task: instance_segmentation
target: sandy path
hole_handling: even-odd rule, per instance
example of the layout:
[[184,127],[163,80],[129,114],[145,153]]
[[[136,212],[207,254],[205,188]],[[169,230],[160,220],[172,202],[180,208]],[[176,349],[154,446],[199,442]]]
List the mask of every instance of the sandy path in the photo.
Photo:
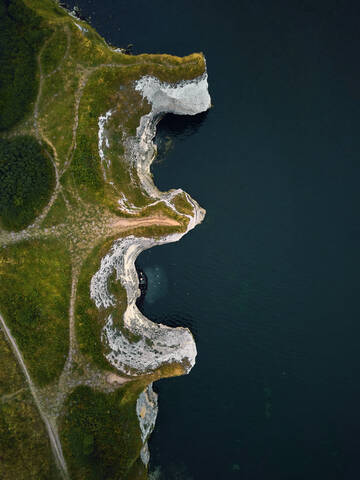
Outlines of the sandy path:
[[152,226],[150,225],[159,226],[180,226],[181,224],[175,219],[159,215],[155,216],[151,216],[143,218],[120,218],[112,223],[112,228],[118,231],[121,230],[126,230],[131,228],[135,228],[145,226]]

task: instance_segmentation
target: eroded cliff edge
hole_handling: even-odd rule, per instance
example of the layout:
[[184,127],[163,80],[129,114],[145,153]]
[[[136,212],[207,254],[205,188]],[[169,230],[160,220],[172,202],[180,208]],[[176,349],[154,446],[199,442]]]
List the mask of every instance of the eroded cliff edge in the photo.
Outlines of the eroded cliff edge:
[[[185,231],[155,238],[130,236],[116,241],[107,255],[102,259],[100,268],[91,279],[90,295],[98,308],[116,307],[116,299],[108,290],[109,279],[116,272],[116,278],[126,290],[127,298],[127,306],[123,316],[123,324],[121,329],[115,327],[111,312],[107,317],[102,333],[103,340],[110,349],[105,358],[122,373],[133,376],[155,372],[165,366],[180,365],[184,373],[188,373],[194,365],[197,352],[194,339],[189,329],[180,327],[174,328],[152,322],[137,309],[136,301],[140,294],[138,277],[135,267],[135,260],[141,252],[154,246],[177,241],[202,221],[206,212],[187,193],[180,189],[160,192],[153,183],[150,167],[156,155],[156,149],[153,142],[156,132],[156,125],[165,113],[188,115],[195,115],[209,109],[211,104],[206,73],[192,80],[171,84],[159,81],[156,77],[145,76],[135,82],[135,90],[140,92],[151,104],[151,111],[140,118],[140,124],[136,131],[136,136],[126,140],[126,158],[135,168],[141,183],[141,188],[153,201],[152,205],[162,201],[177,214],[181,215],[172,202],[174,196],[184,194],[193,212],[185,215],[188,220]],[[137,409],[144,445],[141,458],[147,465],[149,454],[146,442],[154,426],[157,413],[157,401],[151,383],[138,399]],[[110,117],[110,111],[99,119],[99,138],[104,135],[102,120]],[[99,147],[99,155],[106,163],[106,157]],[[127,331],[136,337],[136,341],[130,341]],[[150,415],[150,428],[143,426]],[[127,213],[135,213],[136,209],[127,208]],[[146,417],[140,414],[145,409]]]

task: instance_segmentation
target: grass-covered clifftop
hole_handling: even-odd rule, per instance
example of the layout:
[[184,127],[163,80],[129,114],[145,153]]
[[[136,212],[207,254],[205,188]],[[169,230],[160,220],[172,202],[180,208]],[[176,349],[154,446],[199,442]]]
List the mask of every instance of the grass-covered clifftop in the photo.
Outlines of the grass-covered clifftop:
[[[62,478],[86,479],[99,478],[146,479],[147,470],[139,459],[141,444],[135,406],[137,395],[153,379],[182,372],[180,365],[166,366],[148,375],[125,379],[107,361],[104,355],[106,348],[101,335],[106,313],[96,308],[90,298],[89,281],[114,240],[131,234],[152,237],[185,230],[193,208],[184,194],[173,195],[172,208],[162,200],[155,201],[142,189],[136,168],[127,156],[127,142],[134,137],[141,117],[150,112],[151,106],[134,87],[134,82],[145,75],[156,76],[160,81],[173,83],[198,77],[205,72],[205,62],[201,53],[182,58],[165,55],[127,55],[111,48],[89,24],[70,15],[53,0],[0,0],[0,245],[0,314],[12,337],[12,354],[19,364],[23,361],[27,372],[26,383],[33,395],[33,404],[21,410],[26,418],[20,438],[15,413],[2,409],[0,436],[6,450],[6,466],[11,460],[10,437],[16,442],[31,438],[32,417],[35,406],[49,424],[39,444],[24,441],[23,447],[29,454],[53,437],[52,450]],[[110,288],[119,302],[114,315],[118,327],[122,329],[122,314],[127,305],[124,288],[112,278]],[[8,470],[0,465],[0,478],[38,478],[35,462],[29,475],[19,476],[19,467]],[[105,140],[100,141],[99,119],[110,109],[112,113],[104,128]],[[1,370],[10,351],[4,343],[0,343]],[[45,478],[58,478],[50,463]],[[58,446],[62,441],[66,466],[62,465]],[[106,155],[106,161],[101,157],[101,147]],[[137,341],[127,332],[130,341]]]

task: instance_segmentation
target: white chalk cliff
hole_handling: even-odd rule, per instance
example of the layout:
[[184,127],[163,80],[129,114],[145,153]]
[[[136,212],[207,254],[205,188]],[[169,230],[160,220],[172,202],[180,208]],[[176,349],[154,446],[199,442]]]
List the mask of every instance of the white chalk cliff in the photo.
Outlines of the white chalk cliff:
[[136,412],[139,420],[139,424],[141,433],[141,437],[143,444],[140,454],[141,459],[145,465],[149,465],[148,464],[150,457],[147,441],[154,428],[158,411],[158,395],[154,392],[152,388],[152,383],[139,395],[136,406]]
[[[121,282],[127,293],[127,306],[123,319],[123,327],[136,336],[138,342],[130,341],[123,331],[115,327],[110,313],[103,331],[103,338],[110,350],[106,356],[110,363],[122,372],[127,374],[136,375],[153,372],[162,365],[176,363],[181,364],[187,373],[195,364],[196,348],[191,332],[185,328],[173,328],[153,323],[140,313],[136,305],[136,300],[140,294],[138,286],[138,278],[134,263],[138,255],[144,250],[154,246],[177,241],[204,219],[205,212],[188,194],[184,192],[194,211],[188,216],[189,220],[186,232],[172,234],[156,239],[131,236],[120,239],[114,243],[110,252],[102,259],[100,268],[92,278],[90,289],[91,297],[98,308],[116,307],[116,300],[108,290],[108,280],[115,270],[117,280]],[[163,193],[155,187],[150,170],[150,166],[156,154],[156,149],[153,141],[156,131],[156,125],[162,114],[168,112],[193,115],[207,110],[212,105],[208,91],[207,73],[200,77],[173,85],[164,83],[153,77],[146,76],[135,82],[135,88],[153,105],[150,113],[142,117],[135,137],[128,139],[126,155],[129,161],[136,167],[143,189],[154,199],[154,204],[162,200],[175,211],[177,210],[171,201],[174,196],[183,192],[179,189]],[[103,143],[102,134],[103,124],[99,122],[99,138]],[[104,161],[103,151],[100,159]]]
[[[163,114],[170,113],[185,115],[194,115],[208,110],[211,105],[206,73],[200,77],[175,84],[167,84],[147,75],[136,81],[134,87],[152,106],[151,112],[141,118],[135,137],[129,138],[125,145],[127,160],[136,168],[142,189],[154,200],[153,204],[162,201],[178,213],[172,202],[173,197],[183,192],[194,211],[188,216],[188,224],[185,232],[167,235],[157,239],[131,236],[115,241],[109,253],[102,259],[100,267],[91,280],[90,294],[98,308],[116,307],[116,298],[108,291],[108,280],[115,271],[117,281],[120,281],[127,293],[127,307],[123,317],[123,326],[120,330],[114,325],[112,314],[109,314],[102,332],[103,340],[108,347],[106,357],[110,363],[120,371],[133,376],[153,372],[163,365],[180,364],[187,374],[194,365],[197,352],[193,336],[187,328],[173,328],[152,322],[139,311],[136,305],[136,300],[140,294],[138,277],[135,267],[135,260],[142,251],[158,245],[177,241],[204,219],[205,211],[188,194],[179,189],[161,193],[155,186],[149,169],[156,154],[156,148],[153,142],[157,124]],[[138,397],[137,410],[143,443],[141,457],[146,465],[149,458],[147,439],[154,425],[157,411],[157,399],[150,386]],[[108,111],[99,121],[99,148],[103,165],[106,161],[102,146],[106,143],[103,136],[104,123],[110,114]],[[121,197],[119,205],[125,205],[127,213],[137,213],[138,209]],[[125,335],[126,330],[137,337]],[[136,337],[136,341],[128,339]]]

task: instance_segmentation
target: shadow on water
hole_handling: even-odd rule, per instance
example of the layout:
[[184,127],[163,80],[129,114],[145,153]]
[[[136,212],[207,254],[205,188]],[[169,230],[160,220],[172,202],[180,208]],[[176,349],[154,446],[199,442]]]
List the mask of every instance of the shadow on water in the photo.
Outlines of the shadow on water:
[[161,120],[157,126],[157,131],[155,139],[155,143],[157,147],[157,156],[154,163],[159,163],[164,160],[177,142],[186,139],[186,138],[195,134],[200,130],[208,115],[208,111],[195,115],[184,115],[166,114]]

